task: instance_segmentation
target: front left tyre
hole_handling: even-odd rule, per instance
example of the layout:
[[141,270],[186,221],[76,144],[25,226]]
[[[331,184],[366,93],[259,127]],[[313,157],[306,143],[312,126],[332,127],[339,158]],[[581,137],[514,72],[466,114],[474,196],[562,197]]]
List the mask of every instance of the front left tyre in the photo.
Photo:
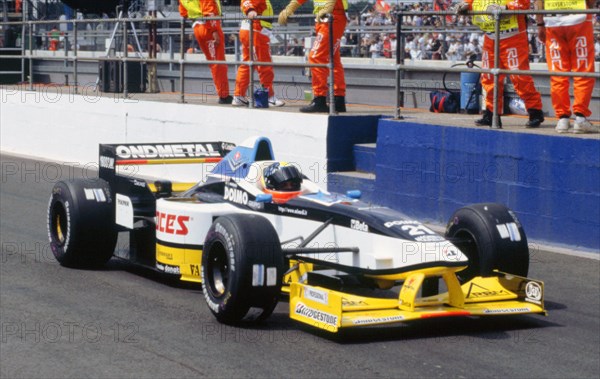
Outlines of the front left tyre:
[[208,306],[219,322],[227,324],[237,324],[241,322],[255,322],[263,320],[272,313],[278,301],[282,283],[284,260],[278,235],[271,223],[262,216],[250,214],[232,214],[219,217],[213,223],[207,234],[202,254],[201,274],[203,286],[203,292]]
[[78,268],[95,268],[104,265],[112,256],[116,245],[117,235],[117,230],[114,223],[114,207],[108,183],[101,179],[77,179],[69,181],[60,181],[53,187],[48,206],[47,219],[48,235],[52,252],[60,264],[64,266]]

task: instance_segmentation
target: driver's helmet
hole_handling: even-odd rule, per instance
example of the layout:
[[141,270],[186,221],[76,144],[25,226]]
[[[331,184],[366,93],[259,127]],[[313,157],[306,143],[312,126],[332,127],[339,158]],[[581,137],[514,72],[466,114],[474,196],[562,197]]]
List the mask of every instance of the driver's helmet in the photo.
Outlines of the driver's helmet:
[[288,192],[300,191],[303,179],[301,174],[297,167],[285,162],[275,162],[264,169],[262,179],[265,190]]

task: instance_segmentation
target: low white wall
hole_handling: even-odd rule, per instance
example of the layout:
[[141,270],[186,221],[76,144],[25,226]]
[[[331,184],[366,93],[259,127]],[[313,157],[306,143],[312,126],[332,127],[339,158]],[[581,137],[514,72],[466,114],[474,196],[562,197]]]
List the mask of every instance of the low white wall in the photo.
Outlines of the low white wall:
[[219,106],[184,104],[134,100],[105,97],[89,97],[65,93],[31,92],[5,88],[0,90],[0,150],[6,153],[13,153],[63,162],[98,163],[98,143],[174,142],[223,141],[238,143],[255,134],[271,138],[276,159],[298,163],[307,176],[311,171],[325,173],[326,151],[326,142],[328,115],[308,115],[258,109],[254,110]]

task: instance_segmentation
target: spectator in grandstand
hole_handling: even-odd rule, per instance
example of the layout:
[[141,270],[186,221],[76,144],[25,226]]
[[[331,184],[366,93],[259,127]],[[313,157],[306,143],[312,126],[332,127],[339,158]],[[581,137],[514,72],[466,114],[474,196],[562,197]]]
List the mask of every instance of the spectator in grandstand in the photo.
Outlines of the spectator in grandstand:
[[383,42],[383,56],[387,58],[393,58],[395,57],[396,47],[396,43],[397,43],[395,34],[391,34],[386,36],[385,35]]
[[[309,63],[320,64],[329,63],[329,54],[330,48],[334,48],[333,63],[334,88],[333,89],[335,112],[346,112],[345,100],[346,86],[343,66],[341,61],[340,46],[341,37],[344,33],[347,20],[346,16],[347,2],[343,0],[320,0],[314,2],[314,11],[317,21],[315,25],[316,38],[312,48],[308,55]],[[299,110],[306,113],[328,112],[329,108],[327,104],[328,80],[329,69],[321,67],[311,67],[313,96],[313,101],[307,106],[303,107]],[[288,17],[292,15],[306,0],[292,0],[279,15],[278,21],[280,25],[286,25]],[[333,14],[333,47],[329,47],[329,24],[326,19],[328,14]]]
[[446,52],[444,37],[441,33],[436,36],[435,35],[429,49],[431,53],[430,54],[432,60],[441,60],[445,58],[445,50]]
[[595,60],[599,62],[600,62],[600,34],[597,34],[596,36],[595,49]]
[[410,36],[405,40],[407,41],[405,45],[404,46],[404,50],[410,58],[410,59],[415,60],[421,60],[423,55],[421,48],[419,45],[419,39],[411,36]]
[[450,44],[448,50],[446,54],[449,60],[453,62],[459,61],[464,59],[464,46],[456,37],[452,36],[450,38]]
[[[255,60],[259,62],[271,62],[270,41],[272,26],[271,22],[264,20],[256,20],[256,16],[273,16],[273,10],[269,0],[245,0],[240,3],[241,12],[249,19],[242,21],[239,36],[242,47],[242,61],[250,61],[250,53],[249,49],[250,39],[250,27],[253,27],[253,55]],[[240,65],[237,72],[235,89],[232,104],[234,106],[246,106],[250,103],[247,96],[250,68],[246,65]],[[256,66],[259,76],[259,80],[263,88],[268,90],[268,100],[269,106],[278,107],[285,105],[285,103],[276,97],[273,89],[274,71],[272,66]]]
[[482,49],[479,43],[479,40],[476,36],[474,39],[472,36],[465,48],[465,54],[468,58],[474,55],[476,56],[475,60],[481,60],[482,58]]
[[[500,47],[499,68],[510,69],[529,70],[529,54],[526,19],[524,15],[501,16],[499,41]],[[538,127],[544,120],[541,96],[535,87],[531,76],[521,75],[509,75],[517,94],[524,100],[530,118],[525,125],[529,128]],[[515,10],[526,10],[530,8],[530,0],[514,0],[510,2],[506,0],[492,0],[488,2],[467,0],[456,7],[457,14],[465,14],[476,5],[475,11],[497,12],[505,9]],[[473,23],[486,33],[484,38],[482,62],[484,68],[490,68],[494,66],[494,41],[495,19],[493,15],[485,15],[473,17]],[[493,98],[494,80],[492,74],[482,74],[481,79],[482,86],[486,92],[486,106],[482,118],[475,121],[475,125],[486,126],[493,126]],[[503,112],[503,92],[505,75],[500,75],[498,82],[497,94],[498,104],[498,115]],[[498,117],[497,126],[501,127],[500,117]]]
[[383,43],[381,40],[380,36],[376,36],[371,42],[369,49],[370,54],[371,58],[380,58],[384,55],[382,55],[383,51]]
[[288,39],[288,48],[286,54],[288,56],[303,56],[303,50],[302,46],[300,42],[297,38],[293,37],[292,37]]
[[[592,15],[578,14],[564,14],[562,15],[536,15],[539,39],[546,42],[546,50],[547,62],[549,70],[555,72],[594,72],[594,39],[592,21]],[[580,133],[599,132],[598,127],[590,123],[587,119],[592,113],[589,107],[596,78],[574,77],[574,100],[572,109],[575,117],[572,133]],[[550,80],[552,105],[559,120],[555,128],[558,133],[568,132],[570,128],[571,106],[569,91],[570,81],[569,77],[551,76]],[[562,10],[592,8],[594,4],[594,0],[567,0],[563,2],[536,0],[536,8],[555,11]]]
[[[225,61],[225,39],[220,20],[214,20],[204,21],[202,17],[221,16],[221,10],[220,0],[179,0],[179,11],[182,17],[189,19],[193,21],[192,29],[200,47],[208,61],[212,61],[216,60]],[[218,104],[231,104],[233,99],[229,94],[229,87],[227,71],[227,65],[219,64],[211,64],[210,67],[213,79],[219,98]]]

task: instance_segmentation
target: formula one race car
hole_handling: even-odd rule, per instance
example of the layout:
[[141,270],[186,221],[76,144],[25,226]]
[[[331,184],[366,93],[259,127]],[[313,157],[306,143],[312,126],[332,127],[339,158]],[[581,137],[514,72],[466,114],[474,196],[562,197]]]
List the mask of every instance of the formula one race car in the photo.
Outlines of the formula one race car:
[[[346,327],[402,322],[424,318],[455,316],[483,316],[534,313],[545,314],[542,282],[526,278],[529,264],[528,244],[523,228],[513,212],[499,204],[476,204],[459,209],[451,217],[443,237],[421,223],[405,217],[393,210],[359,201],[360,191],[337,194],[327,192],[303,175],[297,166],[275,160],[270,140],[257,136],[237,146],[226,142],[100,145],[99,178],[59,182],[53,188],[48,208],[48,230],[53,254],[62,265],[73,267],[95,267],[105,263],[114,255],[186,281],[201,282],[207,305],[220,322],[232,324],[265,319],[271,314],[282,294],[288,294],[290,318],[333,332]],[[143,179],[137,168],[192,163],[215,166],[197,184]],[[114,251],[118,232],[129,232],[129,249]]]

